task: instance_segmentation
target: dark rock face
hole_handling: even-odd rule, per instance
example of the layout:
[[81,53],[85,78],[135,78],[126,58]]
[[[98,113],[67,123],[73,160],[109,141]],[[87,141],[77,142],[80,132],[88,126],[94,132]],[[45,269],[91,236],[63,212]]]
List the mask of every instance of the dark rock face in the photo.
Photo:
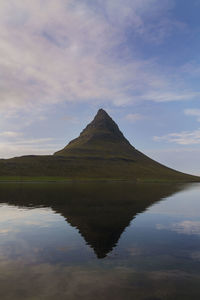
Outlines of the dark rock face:
[[97,139],[102,138],[102,140],[107,139],[115,141],[119,141],[129,143],[125,138],[121,131],[120,131],[118,126],[112,119],[103,109],[99,109],[99,110],[93,121],[84,129],[80,135],[80,137],[99,138]]
[[122,132],[120,131],[118,126],[107,113],[103,109],[99,109],[95,117],[91,123],[87,125],[85,129],[81,133],[79,137],[73,140],[63,149],[55,153],[54,155],[68,155],[75,154],[78,152],[79,156],[84,155],[88,153],[89,156],[93,155],[97,156],[103,156],[109,154],[113,156],[121,154],[127,156],[134,148],[124,136]]

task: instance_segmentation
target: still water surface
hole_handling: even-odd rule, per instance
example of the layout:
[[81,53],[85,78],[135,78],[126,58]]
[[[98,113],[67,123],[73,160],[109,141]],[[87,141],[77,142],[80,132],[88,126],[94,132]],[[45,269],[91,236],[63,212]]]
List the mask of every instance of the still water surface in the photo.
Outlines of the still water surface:
[[110,183],[102,182],[100,183],[77,183],[19,184],[9,183],[0,184],[0,298],[5,300],[10,299],[30,300],[69,299],[85,299],[148,300],[175,299],[179,300],[189,299],[200,300],[200,184],[177,185],[163,184],[134,184],[122,182]]

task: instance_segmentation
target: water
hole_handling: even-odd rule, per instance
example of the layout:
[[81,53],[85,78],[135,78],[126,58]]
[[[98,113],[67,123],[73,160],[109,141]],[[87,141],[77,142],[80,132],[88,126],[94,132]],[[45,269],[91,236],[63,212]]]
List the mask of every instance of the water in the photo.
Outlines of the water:
[[10,184],[0,184],[0,298],[5,300],[10,299],[38,299],[73,299],[116,299],[159,300],[163,299],[200,300],[200,184],[175,185],[165,184],[137,184],[113,182],[86,183]]

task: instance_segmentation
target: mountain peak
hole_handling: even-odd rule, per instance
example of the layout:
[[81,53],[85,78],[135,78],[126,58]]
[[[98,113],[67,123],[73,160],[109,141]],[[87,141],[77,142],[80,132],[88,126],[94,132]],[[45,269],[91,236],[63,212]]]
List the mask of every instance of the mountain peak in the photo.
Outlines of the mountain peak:
[[131,145],[120,130],[118,126],[108,114],[106,111],[101,108],[98,111],[92,122],[88,124],[84,130],[81,133],[79,137],[73,140],[63,149],[55,153],[57,155],[71,155],[78,152],[80,156],[84,155],[93,156],[93,155],[97,156],[108,155],[116,156],[123,155],[129,154],[128,153],[135,148]]
[[112,134],[116,134],[122,136],[122,134],[120,131],[118,126],[117,125],[108,114],[105,110],[101,109],[99,109],[97,113],[92,122],[88,124],[86,128],[82,131],[81,135],[86,134],[88,134],[90,130],[90,134],[92,133],[91,131],[93,128],[93,134],[97,134],[97,130],[106,131],[112,132]]
[[96,118],[102,118],[103,119],[107,118],[111,119],[111,118],[105,110],[101,108],[102,109],[99,109],[95,117]]
[[101,108],[100,108],[97,113],[96,115],[100,116],[98,115],[102,116],[100,115],[104,116],[108,116],[107,112],[103,109]]
[[92,122],[89,124],[87,125],[94,124],[98,125],[103,125],[104,123],[104,125],[109,127],[109,123],[116,124],[105,110],[101,109],[99,109]]

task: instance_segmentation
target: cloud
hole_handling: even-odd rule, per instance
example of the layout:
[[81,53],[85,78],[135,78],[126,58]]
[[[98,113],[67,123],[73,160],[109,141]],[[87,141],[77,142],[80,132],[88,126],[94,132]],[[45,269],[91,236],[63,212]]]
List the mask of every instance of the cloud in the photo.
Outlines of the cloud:
[[161,224],[157,224],[157,229],[161,230],[165,229],[169,229],[178,233],[190,235],[200,235],[200,222],[198,221],[194,221],[186,220],[178,223],[174,223],[168,226],[163,225]]
[[2,0],[0,6],[0,67],[1,71],[0,80],[0,111],[5,113],[19,109],[26,111],[61,102],[109,102],[115,105],[123,105],[146,99],[159,102],[166,101],[174,101],[195,98],[199,94],[194,92],[179,93],[182,88],[175,88],[177,84],[174,79],[170,81],[168,74],[163,74],[154,61],[139,59],[135,54],[135,42],[130,42],[129,31],[133,40],[139,36],[145,40],[160,42],[172,33],[175,28],[182,30],[183,24],[171,19],[168,13],[173,1],[164,0],[161,5],[159,0],[112,1],[85,1],[64,0],[50,1],[36,0],[31,2],[26,0]]
[[197,117],[197,121],[200,122],[200,109],[185,109],[184,111],[185,115],[192,116],[193,116]]
[[125,118],[127,118],[125,119],[131,122],[135,122],[141,120],[145,118],[143,115],[137,113],[133,114],[135,113],[130,114],[132,113],[128,114],[127,114]]
[[34,144],[37,144],[49,142],[55,140],[52,138],[41,138],[37,139],[31,139],[23,140],[19,140],[14,144],[19,145],[27,145],[32,144],[30,145]]
[[14,229],[10,228],[6,228],[4,229],[0,229],[0,236],[2,234],[6,235],[12,232],[18,232]]
[[0,151],[1,157],[6,158],[10,158],[15,156],[28,155],[46,155],[54,153],[57,149],[62,148],[62,145],[59,140],[51,138],[40,138],[36,139],[16,139],[15,141],[9,142],[0,142]]
[[174,143],[182,145],[189,145],[200,144],[200,129],[196,129],[198,130],[190,131],[185,131],[178,133],[172,133],[162,136],[154,136],[153,140],[154,139],[156,141],[164,141],[172,143]]
[[159,91],[155,91],[152,93],[150,92],[143,95],[142,98],[145,100],[150,100],[156,102],[164,102],[181,101],[190,100],[198,98],[200,96],[200,92],[192,92],[188,90],[185,90],[182,92],[179,91],[165,92],[165,90],[161,90]]
[[23,135],[21,132],[7,131],[3,132],[0,132],[0,136],[10,138],[14,138],[19,137]]

